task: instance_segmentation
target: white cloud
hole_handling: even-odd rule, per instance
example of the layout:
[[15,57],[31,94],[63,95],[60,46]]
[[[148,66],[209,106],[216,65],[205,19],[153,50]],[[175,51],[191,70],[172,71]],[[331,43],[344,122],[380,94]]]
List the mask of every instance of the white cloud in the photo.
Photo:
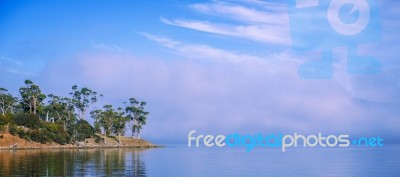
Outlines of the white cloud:
[[211,47],[207,45],[201,44],[188,44],[178,41],[173,40],[168,38],[157,36],[151,34],[145,33],[139,33],[147,38],[160,44],[171,49],[188,58],[211,59],[214,61],[227,61],[233,63],[244,64],[247,66],[254,66],[261,65],[267,69],[268,69],[268,64],[264,58],[258,56],[243,54],[238,53],[221,49]]
[[21,61],[13,59],[8,57],[0,56],[0,60],[6,61],[12,63],[13,64],[20,65],[23,63]]
[[174,48],[182,44],[180,43],[182,42],[180,42],[163,37],[161,37],[153,35],[146,33],[138,33],[142,35],[148,39],[152,40],[153,41],[157,42],[162,45],[169,48]]
[[16,74],[25,76],[29,77],[36,76],[36,74],[35,74],[29,70],[27,66],[22,62],[18,60],[11,58],[3,56],[0,56],[0,72],[4,71],[5,72],[12,74]]
[[114,52],[123,51],[127,51],[127,49],[125,49],[117,45],[113,44],[107,44],[95,42],[91,42],[90,46],[95,49],[99,50],[108,51],[116,51]]
[[259,42],[286,45],[290,45],[290,34],[289,21],[287,11],[283,11],[284,4],[275,4],[273,5],[269,4],[263,6],[263,10],[258,10],[254,8],[250,8],[243,5],[233,5],[228,3],[215,2],[207,4],[196,4],[190,5],[190,8],[194,9],[195,11],[224,18],[230,18],[242,24],[223,23],[195,20],[184,20],[180,19],[170,20],[161,17],[161,21],[167,24],[191,29],[211,33],[230,36],[237,37]]
[[219,2],[212,2],[214,3],[200,4],[193,4],[189,6],[196,11],[210,15],[214,15],[222,17],[229,18],[240,21],[246,23],[252,23],[256,24],[260,23],[265,24],[270,24],[282,26],[287,26],[288,21],[288,17],[286,9],[286,5],[282,3],[278,3],[258,4],[266,9],[261,9],[251,8],[241,5],[236,5],[227,3]]

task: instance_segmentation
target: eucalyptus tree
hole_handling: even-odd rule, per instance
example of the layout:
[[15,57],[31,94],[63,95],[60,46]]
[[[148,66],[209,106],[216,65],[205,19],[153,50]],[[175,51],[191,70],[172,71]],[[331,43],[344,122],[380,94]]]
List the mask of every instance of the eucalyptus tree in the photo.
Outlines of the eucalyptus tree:
[[136,139],[140,139],[140,135],[141,131],[143,125],[145,125],[147,121],[147,117],[149,113],[144,110],[144,106],[146,105],[146,102],[141,101],[141,102],[138,101],[134,98],[130,98],[129,101],[129,105],[125,107],[125,112],[129,115],[130,119],[128,125],[132,133],[132,137],[133,139],[136,133]]
[[108,136],[112,134],[118,136],[118,140],[120,144],[121,143],[120,139],[121,138],[119,137],[124,135],[126,126],[126,122],[128,121],[128,117],[124,115],[125,113],[122,108],[118,108],[117,110],[114,109],[112,105],[104,105],[102,110],[98,109],[92,110],[90,113],[91,117],[95,120],[95,127],[96,127],[100,126],[103,130],[105,135]]
[[126,123],[128,122],[129,118],[130,117],[125,116],[125,113],[123,109],[122,108],[118,108],[114,113],[115,117],[114,116],[113,121],[112,130],[115,135],[119,137],[118,138],[119,143],[121,143],[120,138],[122,136],[125,134]]
[[75,108],[70,98],[66,98],[50,94],[49,96],[48,94],[49,101],[48,99],[48,104],[45,108],[46,116],[46,121],[49,121],[49,117],[51,117],[52,121],[59,121],[63,122],[64,126],[64,129],[66,129],[76,122],[76,119]]
[[21,97],[20,103],[24,111],[28,112],[32,114],[37,114],[38,109],[42,106],[43,106],[43,101],[46,97],[46,95],[42,94],[42,93],[38,85],[34,84],[33,82],[29,80],[25,80],[25,87],[21,87],[19,90]]
[[0,88],[0,111],[2,115],[4,115],[9,112],[12,113],[13,113],[13,110],[18,100],[18,98],[14,97],[9,93],[8,94],[8,90],[4,88]]
[[100,123],[101,116],[103,112],[103,110],[94,108],[95,109],[91,111],[90,114],[93,119],[94,119],[94,129],[95,133],[101,133],[101,127],[102,127]]
[[60,97],[52,94],[49,94],[48,97],[48,104],[45,106],[44,110],[46,115],[46,119],[45,120],[49,122],[50,121],[54,122],[62,119],[64,110],[65,110],[65,106],[62,104],[61,99]]
[[[80,89],[78,89],[77,85],[74,85],[72,88],[72,92],[69,94],[72,95],[72,102],[79,113],[79,117],[80,119],[84,119],[86,113],[90,106],[96,102],[97,102],[98,98],[97,97],[97,92],[94,91],[85,87]],[[100,97],[102,97],[102,94],[100,94]]]
[[97,118],[100,125],[103,129],[106,136],[110,136],[112,132],[113,120],[114,116],[115,118],[115,113],[113,108],[112,105],[105,105],[103,106],[103,110],[101,110],[97,116],[99,117]]

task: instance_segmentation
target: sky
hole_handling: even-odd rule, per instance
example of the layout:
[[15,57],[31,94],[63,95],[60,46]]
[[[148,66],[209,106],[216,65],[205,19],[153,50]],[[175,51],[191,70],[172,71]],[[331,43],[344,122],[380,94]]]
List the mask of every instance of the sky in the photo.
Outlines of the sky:
[[400,1],[377,1],[369,0],[353,6],[346,3],[335,17],[335,6],[324,1],[309,0],[267,1],[258,0],[206,1],[188,1],[168,0],[158,1],[98,0],[68,1],[33,0],[25,1],[1,0],[0,5],[0,87],[6,88],[16,96],[25,79],[29,79],[40,85],[44,93],[67,96],[73,85],[90,88],[105,96],[92,107],[100,107],[105,104],[120,106],[131,97],[148,102],[147,109],[150,113],[148,123],[141,133],[143,137],[157,143],[173,143],[186,142],[188,131],[195,130],[200,134],[257,133],[293,133],[314,134],[320,132],[327,134],[347,133],[356,136],[381,136],[388,142],[400,142],[400,54],[400,21]]

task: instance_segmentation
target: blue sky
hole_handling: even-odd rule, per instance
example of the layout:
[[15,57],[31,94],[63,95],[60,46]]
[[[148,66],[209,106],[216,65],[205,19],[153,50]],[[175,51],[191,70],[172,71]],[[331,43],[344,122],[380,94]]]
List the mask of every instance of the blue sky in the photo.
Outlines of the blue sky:
[[[187,1],[167,0],[159,2],[141,1],[106,1],[102,0],[66,1],[15,1],[0,1],[0,86],[9,89],[15,96],[24,79],[30,79],[39,84],[44,92],[66,96],[72,85],[86,86],[106,95],[96,106],[110,103],[118,105],[132,96],[148,102],[148,109],[151,113],[148,126],[142,131],[145,138],[158,142],[184,142],[189,131],[194,129],[200,132],[214,134],[238,132],[247,133],[265,132],[338,133],[348,133],[358,136],[383,136],[389,141],[400,142],[400,91],[400,64],[399,59],[400,37],[397,32],[400,27],[398,20],[400,3],[395,1],[376,1],[380,13],[367,36],[360,35],[356,38],[345,38],[337,45],[331,36],[323,35],[328,28],[327,23],[308,24],[291,19],[303,17],[299,14],[289,14],[290,1]],[[328,50],[332,55],[332,62],[328,64],[332,71],[329,79],[303,79],[298,71],[305,62],[321,60],[321,45],[334,44],[334,48]],[[347,57],[350,49],[346,44],[351,45],[357,55],[373,57],[380,62],[380,72],[372,74],[347,74]],[[298,52],[295,45],[308,41],[319,42],[310,50]],[[306,28],[309,35],[292,36],[300,29],[296,25]],[[324,19],[326,15],[316,14],[306,14],[306,18]]]

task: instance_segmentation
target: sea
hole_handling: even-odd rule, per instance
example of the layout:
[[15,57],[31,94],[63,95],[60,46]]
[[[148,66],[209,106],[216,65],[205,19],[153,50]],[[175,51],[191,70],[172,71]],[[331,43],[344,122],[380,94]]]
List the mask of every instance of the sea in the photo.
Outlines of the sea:
[[291,148],[283,152],[277,148],[256,148],[249,152],[242,148],[216,147],[212,148],[202,147],[189,147],[185,145],[167,145],[163,148],[142,149],[132,148],[108,148],[86,149],[46,149],[24,150],[0,150],[0,176],[110,176],[159,177],[253,177],[265,176],[272,177],[355,177],[400,177],[400,145],[385,145],[384,147],[370,148],[357,147],[353,148]]

